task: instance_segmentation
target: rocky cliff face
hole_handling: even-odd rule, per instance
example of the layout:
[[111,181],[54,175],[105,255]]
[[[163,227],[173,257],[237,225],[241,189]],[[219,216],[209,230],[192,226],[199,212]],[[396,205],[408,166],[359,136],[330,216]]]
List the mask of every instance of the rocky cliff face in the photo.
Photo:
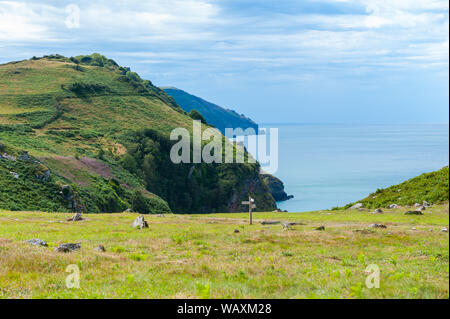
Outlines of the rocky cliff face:
[[235,189],[235,190],[227,206],[228,212],[243,212],[248,210],[248,206],[241,205],[242,201],[247,201],[249,196],[255,199],[256,208],[253,210],[259,212],[268,211],[272,211],[277,209],[275,199],[271,196],[269,187],[263,180],[261,175],[252,177],[246,181],[241,189]]
[[267,186],[268,187],[271,194],[275,200],[276,201],[283,201],[288,200],[294,197],[293,195],[287,195],[287,194],[284,189],[284,185],[282,181],[274,176],[270,174],[260,174],[262,180]]

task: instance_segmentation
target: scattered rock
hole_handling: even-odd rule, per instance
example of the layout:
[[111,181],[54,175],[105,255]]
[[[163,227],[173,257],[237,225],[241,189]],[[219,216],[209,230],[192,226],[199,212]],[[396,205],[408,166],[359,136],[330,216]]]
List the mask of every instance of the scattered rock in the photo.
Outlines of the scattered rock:
[[16,157],[15,157],[11,155],[6,154],[8,153],[4,153],[2,156],[0,153],[0,159],[4,159],[12,161],[16,161]]
[[419,210],[424,211],[426,210],[426,207],[425,206],[421,206],[419,209]]
[[282,225],[283,229],[289,229],[293,226],[298,225],[305,225],[304,223],[298,222],[283,222]]
[[404,214],[407,215],[423,215],[422,211],[415,210],[417,211],[408,211]]
[[395,204],[391,204],[386,207],[389,209],[395,209],[401,207],[399,205]]
[[165,217],[165,215],[163,214],[158,214],[157,217]]
[[382,224],[378,224],[374,223],[376,224],[372,224],[367,227],[372,228],[386,228],[388,227]]
[[412,228],[410,229],[414,231],[418,229],[416,227],[412,227]]
[[363,204],[361,203],[358,203],[354,204],[354,205],[349,208],[351,209],[358,209],[363,207]]
[[279,224],[282,222],[278,221],[262,221],[261,224],[264,225],[270,225]]
[[48,245],[45,241],[38,239],[29,239],[31,240],[27,240],[26,242],[31,244],[32,245],[39,246],[48,247]]
[[149,227],[147,221],[144,219],[143,215],[139,215],[134,221],[133,224],[133,228],[136,228],[140,229],[147,228]]
[[314,230],[320,231],[324,231],[325,230],[325,226],[320,226],[318,227]]
[[414,207],[419,207],[422,205],[418,203],[416,203],[415,202]]
[[66,220],[69,221],[81,221],[85,219],[83,218],[81,213],[76,213],[74,216]]
[[443,228],[442,228],[441,232],[447,232],[448,234],[448,229],[449,228],[445,227]]
[[236,230],[235,228],[234,233],[240,233],[240,232],[237,228]]
[[124,211],[122,212],[125,213],[131,213],[132,211],[133,210],[129,208]]
[[56,251],[61,252],[70,252],[81,249],[81,243],[66,243],[59,245],[56,249]]
[[379,208],[375,209],[372,213],[373,214],[382,214],[383,212],[381,208]]
[[104,246],[100,244],[101,245],[99,245],[95,248],[94,249],[94,250],[102,252],[105,252],[106,250]]
[[422,206],[425,207],[430,207],[430,205],[427,201],[423,201]]

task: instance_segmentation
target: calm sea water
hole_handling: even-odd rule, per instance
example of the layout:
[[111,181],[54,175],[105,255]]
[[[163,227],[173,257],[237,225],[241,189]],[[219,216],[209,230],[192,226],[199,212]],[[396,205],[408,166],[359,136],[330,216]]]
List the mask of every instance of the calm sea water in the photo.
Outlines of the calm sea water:
[[317,125],[296,124],[267,124],[260,127],[279,127],[279,168],[275,175],[283,181],[287,193],[295,196],[292,200],[278,203],[280,208],[293,212],[327,209],[361,199],[377,189],[397,184],[423,173],[439,169],[449,164],[449,124],[437,125]]

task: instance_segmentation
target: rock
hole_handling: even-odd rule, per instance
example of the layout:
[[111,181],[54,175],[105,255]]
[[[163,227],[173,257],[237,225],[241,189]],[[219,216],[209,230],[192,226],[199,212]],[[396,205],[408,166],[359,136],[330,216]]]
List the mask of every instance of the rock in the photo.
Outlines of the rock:
[[50,177],[51,172],[50,172],[49,168],[42,164],[39,164],[35,172],[35,175],[37,179],[43,182],[47,182]]
[[157,217],[165,217],[165,215],[163,214],[158,214]]
[[85,219],[83,218],[81,213],[77,213],[72,217],[67,220],[68,221],[81,221]]
[[13,155],[9,155],[6,153],[2,154],[4,155],[0,155],[0,159],[4,159],[12,161],[16,161],[16,157],[12,156]]
[[386,228],[388,227],[382,224],[378,224],[374,223],[376,224],[372,224],[367,227],[372,228]]
[[391,204],[386,207],[389,209],[395,209],[401,207],[399,205],[395,204]]
[[122,212],[125,213],[129,213],[133,212],[132,209],[129,208],[124,211]]
[[133,224],[133,228],[136,228],[140,229],[147,228],[149,227],[147,221],[144,219],[143,215],[139,215],[134,221]]
[[267,220],[269,221],[262,221],[261,224],[264,225],[272,225],[279,224],[282,222],[278,221],[271,221]]
[[314,230],[320,231],[324,231],[325,230],[325,226],[320,226],[318,227]]
[[382,214],[383,213],[382,209],[378,208],[376,209],[371,213],[374,214]]
[[72,211],[80,212],[84,210],[83,206],[79,203],[78,198],[78,194],[74,192],[71,186],[67,185],[62,185],[60,193],[63,197],[68,203],[68,208],[74,210]]
[[284,213],[288,213],[288,211],[287,210],[283,210]]
[[422,206],[418,203],[415,203],[414,206],[415,207],[419,207]]
[[99,245],[95,248],[94,249],[94,250],[102,252],[105,252],[106,250],[104,246],[100,244],[101,245]]
[[20,157],[19,155],[19,160],[26,161],[30,161],[32,160],[28,153],[28,151],[24,151]]
[[291,224],[286,222],[282,223],[282,226],[283,230],[287,230],[291,229]]
[[416,227],[412,227],[412,228],[410,229],[414,231],[418,229]]
[[351,209],[359,209],[363,207],[363,204],[361,203],[358,203],[354,204],[354,205],[349,208]]
[[447,232],[448,234],[448,229],[449,228],[445,227],[443,228],[442,228],[441,232]]
[[240,233],[240,232],[237,228],[236,230],[235,228],[234,233]]
[[422,206],[425,207],[430,207],[430,205],[427,201],[423,201]]
[[81,243],[66,243],[59,245],[56,249],[56,251],[61,252],[70,252],[81,249]]
[[284,185],[282,181],[276,177],[270,174],[264,173],[260,173],[263,182],[267,185],[272,196],[277,202],[280,201],[285,201],[290,199],[294,197],[293,195],[287,195],[287,194],[284,189]]
[[426,207],[425,206],[421,206],[419,209],[419,210],[424,211],[426,210]]
[[8,172],[16,179],[19,179],[19,174],[11,171]]
[[408,211],[404,214],[407,215],[423,215],[422,211],[415,210],[417,211]]
[[31,240],[27,240],[26,242],[31,244],[32,245],[39,246],[48,247],[48,245],[45,241],[38,239],[29,239]]

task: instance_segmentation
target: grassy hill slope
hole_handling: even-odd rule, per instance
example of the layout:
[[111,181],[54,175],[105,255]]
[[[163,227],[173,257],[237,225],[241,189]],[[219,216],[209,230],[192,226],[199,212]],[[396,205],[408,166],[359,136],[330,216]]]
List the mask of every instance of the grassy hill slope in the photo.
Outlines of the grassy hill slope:
[[[184,215],[146,216],[150,229],[136,230],[131,226],[136,214],[95,214],[80,222],[67,222],[68,214],[51,213],[0,212],[0,298],[410,298],[449,298],[449,233],[440,231],[449,223],[448,205],[438,205],[421,216],[405,216],[406,208],[391,210],[386,214],[375,215],[365,211],[327,211],[304,213],[254,213],[254,225],[248,225],[248,214]],[[78,265],[80,272],[80,289],[66,289],[67,265]],[[380,288],[366,288],[367,267],[372,264],[378,265],[380,272]],[[55,250],[58,245],[66,242],[81,243],[81,249],[71,253],[60,253]],[[281,225],[260,225],[266,219],[302,223],[284,231]],[[36,237],[48,243],[49,248],[32,246],[24,241]],[[388,228],[369,228],[372,223],[384,224]],[[93,250],[100,244],[105,245],[106,253]],[[320,226],[326,227],[323,231],[314,230]]]
[[[54,194],[41,184],[35,185],[36,179],[29,166],[38,161],[50,170],[51,176],[45,183],[56,184],[60,191],[67,185],[79,202],[77,207],[90,212],[112,212],[135,206],[132,201],[141,193],[147,203],[145,211],[166,211],[168,206],[175,212],[237,211],[244,208],[236,204],[250,192],[261,202],[260,209],[272,209],[276,206],[265,185],[259,181],[259,164],[221,164],[205,178],[201,173],[192,175],[184,172],[192,170],[192,165],[185,164],[174,166],[167,162],[166,152],[170,149],[169,132],[179,126],[192,132],[192,119],[166,93],[135,73],[98,54],[69,58],[57,55],[9,63],[0,66],[0,142],[10,155],[14,155],[18,158],[23,151],[27,151],[34,157],[32,161],[0,159],[0,194],[6,194],[22,183],[24,196],[0,196],[0,208],[13,209],[24,209],[61,210]],[[213,193],[220,195],[221,201],[204,204],[198,196],[209,196]],[[172,186],[176,191],[171,190],[167,184],[167,176],[175,176]],[[25,199],[33,192],[39,199],[32,203]],[[71,206],[70,201],[62,200],[66,210]],[[10,171],[20,175],[16,179]],[[164,187],[159,187],[158,181],[163,183]],[[211,188],[212,180],[217,183]],[[251,183],[259,185],[250,188]],[[160,145],[166,145],[164,151]],[[146,139],[139,139],[144,134]]]
[[172,87],[163,87],[164,91],[169,95],[174,98],[177,103],[187,112],[191,112],[193,110],[200,112],[207,122],[220,130],[225,135],[225,128],[243,128],[241,129],[253,128],[257,133],[258,129],[258,125],[250,119],[231,110],[223,108],[217,105],[179,89]]
[[[362,204],[367,208],[375,208],[386,207],[391,204],[395,204],[403,206],[407,206],[426,201],[431,204],[438,204],[449,200],[449,167],[447,166],[437,171],[423,174],[397,185],[392,186],[385,189],[379,189],[362,200],[357,202]],[[344,206],[347,208],[356,203],[356,202]]]

